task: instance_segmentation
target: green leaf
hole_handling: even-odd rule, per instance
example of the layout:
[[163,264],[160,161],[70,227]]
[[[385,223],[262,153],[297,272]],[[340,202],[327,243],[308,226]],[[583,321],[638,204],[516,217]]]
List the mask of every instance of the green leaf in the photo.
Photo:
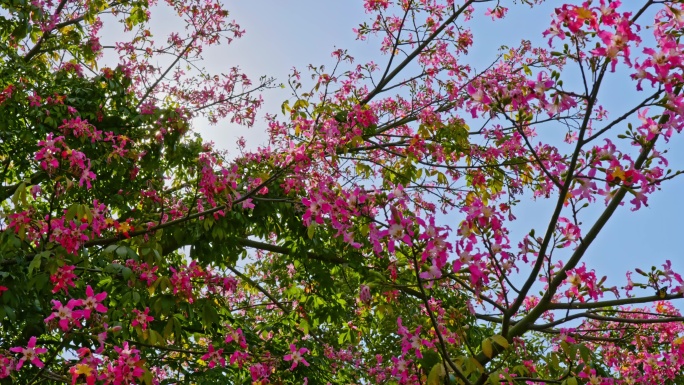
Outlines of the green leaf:
[[174,328],[174,324],[175,318],[170,318],[167,323],[163,331],[162,335],[165,340],[169,338],[173,333]]
[[523,65],[523,69],[526,75],[531,76],[532,76],[532,72],[528,66],[524,64]]
[[338,344],[342,345],[345,341],[349,340],[349,331],[345,331],[347,332],[341,333],[339,334],[338,339]]
[[152,374],[149,370],[145,368],[145,371],[143,375],[143,381],[145,384],[146,385],[152,385],[153,383],[153,378]]
[[29,26],[28,21],[23,21],[19,23],[19,25],[12,31],[12,36],[15,41],[19,41],[23,39],[27,35],[29,30]]
[[305,335],[308,335],[309,333],[310,326],[308,321],[306,319],[302,319],[299,324],[299,326],[302,331]]
[[474,357],[470,356],[467,361],[466,363],[470,368],[471,366],[471,372],[475,370],[476,370],[481,373],[485,372],[484,366],[476,359]]
[[109,254],[111,254],[115,252],[119,246],[115,244],[113,244],[108,246],[104,249],[104,253]]
[[25,194],[26,186],[25,182],[21,182],[14,192],[14,193],[11,199],[13,204],[17,206],[19,206],[19,202],[26,204],[25,203]]
[[28,268],[28,275],[31,276],[33,275],[33,271],[39,269],[41,265],[42,259],[42,253],[34,256],[34,257],[31,261]]
[[3,307],[7,317],[12,321],[16,321],[16,314],[13,308],[7,305],[3,305]]
[[162,312],[162,297],[161,297],[158,296],[153,299],[154,302],[153,302],[151,307],[153,311],[157,314],[161,314]]
[[509,385],[513,385],[515,383],[512,376],[506,371],[501,371],[501,375],[507,380]]
[[500,383],[500,375],[498,371],[490,374],[488,378],[488,383],[492,385],[499,385]]
[[155,330],[151,329],[149,329],[149,338],[148,338],[151,344],[156,345],[159,343],[163,345],[164,339],[160,333]]
[[122,258],[126,257],[128,253],[128,247],[124,246],[121,246],[117,248],[116,251],[117,256],[121,257]]
[[214,324],[218,324],[220,320],[218,314],[215,309],[213,305],[207,300],[202,308],[202,324],[207,328],[211,327]]
[[427,370],[427,368],[431,368],[437,364],[441,364],[441,356],[436,352],[432,350],[421,350],[422,356],[424,357],[418,360],[423,369]]
[[560,344],[560,345],[562,349],[565,353],[567,357],[574,359],[575,356],[577,351],[577,347],[564,341],[563,340]]
[[334,118],[337,122],[342,123],[346,123],[347,121],[347,113],[343,111],[340,111],[334,115]]
[[122,267],[121,272],[122,276],[124,280],[127,280],[132,276],[133,272],[130,268],[126,267]]
[[164,276],[163,276],[158,279],[159,285],[159,287],[162,291],[167,289],[172,287],[171,286],[170,280],[168,277]]

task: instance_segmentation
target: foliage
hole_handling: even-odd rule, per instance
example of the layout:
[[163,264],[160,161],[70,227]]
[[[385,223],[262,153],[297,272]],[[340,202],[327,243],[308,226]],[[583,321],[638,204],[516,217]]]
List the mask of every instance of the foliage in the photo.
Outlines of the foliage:
[[[175,0],[160,6],[145,2],[0,0],[0,165],[2,169],[0,255],[0,383],[145,384],[285,383],[470,384],[672,384],[684,382],[684,319],[672,302],[684,295],[684,280],[666,261],[661,268],[628,271],[625,287],[610,287],[584,264],[589,248],[621,205],[639,211],[662,183],[680,174],[668,170],[662,144],[681,131],[684,5],[676,1],[649,1],[628,5],[606,0],[557,5],[540,47],[525,39],[517,48],[502,48],[496,61],[479,72],[468,61],[474,37],[468,26],[479,18],[504,19],[509,9],[494,1],[364,0],[369,20],[356,29],[359,39],[379,40],[387,65],[357,64],[345,50],[335,50],[333,71],[311,66],[311,83],[295,70],[288,81],[293,97],[282,105],[283,119],[268,115],[269,146],[231,156],[203,141],[191,128],[195,117],[253,125],[261,100],[257,92],[274,84],[267,77],[254,84],[236,68],[216,76],[199,67],[203,48],[231,41],[244,33],[217,1]],[[546,199],[554,203],[550,221],[517,240],[512,234],[517,208]],[[150,16],[166,6],[187,26],[160,44],[152,39]],[[601,101],[614,97],[604,84],[609,76],[633,83],[635,104],[611,112]],[[120,41],[110,46],[100,44],[101,29],[121,21]],[[516,7],[538,6],[542,1],[526,1]]]

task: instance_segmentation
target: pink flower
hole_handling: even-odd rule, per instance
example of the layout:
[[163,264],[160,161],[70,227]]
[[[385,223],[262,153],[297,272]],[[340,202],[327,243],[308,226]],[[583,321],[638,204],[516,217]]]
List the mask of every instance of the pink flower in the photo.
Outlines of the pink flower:
[[247,199],[242,202],[242,208],[246,210],[247,209],[252,209],[256,206],[253,203],[251,198]]
[[22,353],[22,356],[17,363],[16,370],[20,370],[23,365],[25,361],[29,361],[34,365],[40,368],[44,366],[43,362],[37,357],[40,354],[47,352],[47,348],[36,348],[36,337],[34,336],[30,338],[30,339],[26,347],[13,347],[9,350],[16,353]]
[[[115,346],[114,349],[118,355],[117,361],[112,361],[105,370],[106,375],[112,377],[112,382],[104,381],[108,384],[113,382],[115,384],[129,384],[138,383],[135,379],[143,376],[144,372],[140,361],[139,350],[129,346],[128,342],[124,342],[122,347]],[[108,376],[106,380],[110,380]]]
[[237,363],[237,365],[241,368],[246,360],[249,358],[249,354],[245,352],[243,352],[236,350],[231,354],[230,359],[230,364],[233,365]]
[[399,383],[407,383],[409,376],[409,368],[412,361],[406,360],[402,357],[401,358],[393,357],[391,359],[394,364],[391,371],[392,375],[397,378],[402,382]]
[[364,3],[364,7],[368,13],[374,10],[376,10],[387,9],[389,5],[389,1],[387,0],[365,0]]
[[98,358],[94,357],[90,349],[84,347],[77,350],[78,355],[81,359],[81,361],[70,368],[69,372],[72,376],[72,385],[76,384],[82,374],[85,379],[87,385],[94,385],[97,378],[97,367],[101,362]]
[[301,363],[306,366],[309,366],[309,363],[303,358],[303,354],[310,352],[307,348],[301,348],[297,349],[297,348],[293,343],[290,346],[291,353],[284,356],[284,361],[292,361],[292,365],[290,370],[294,370],[300,362]]
[[[97,340],[99,344],[98,348],[96,349],[96,353],[101,354],[104,350],[104,344],[107,337],[107,332],[106,330],[97,334]],[[107,324],[104,324],[105,328],[107,327]]]
[[226,361],[223,355],[223,349],[215,350],[213,344],[209,344],[209,348],[207,353],[200,358],[205,361],[209,361],[208,365],[210,369],[213,368],[218,364],[223,367],[226,365]]
[[477,115],[478,108],[485,109],[491,104],[491,100],[481,85],[478,89],[470,83],[469,83],[466,89],[472,100],[470,107],[471,107],[471,113],[474,119]]
[[360,288],[359,298],[363,303],[368,304],[371,302],[372,296],[369,286],[365,285],[361,285]]
[[72,272],[75,270],[75,266],[62,266],[57,269],[56,273],[50,276],[50,281],[55,285],[52,291],[54,294],[62,290],[68,295],[68,286],[75,287],[74,280],[77,276]]
[[494,9],[488,8],[486,12],[485,11],[485,16],[491,16],[493,20],[500,19],[504,18],[509,8],[498,6],[497,5]]
[[16,87],[12,84],[10,84],[2,91],[0,91],[0,104],[4,103],[7,99],[11,98],[13,91]]
[[143,330],[147,330],[148,322],[149,322],[155,319],[153,317],[148,315],[148,314],[150,310],[148,306],[143,313],[138,310],[133,308],[133,313],[137,314],[136,315],[132,322],[132,326],[134,326],[134,327],[139,325]]
[[44,320],[46,323],[56,318],[59,318],[58,324],[62,331],[68,331],[72,322],[78,327],[81,325],[75,322],[82,317],[82,310],[73,310],[77,306],[81,306],[81,300],[72,299],[64,306],[60,301],[52,300],[54,312]]
[[226,337],[225,342],[227,343],[236,342],[242,349],[246,349],[247,347],[246,341],[242,331],[240,328],[234,329],[232,327],[228,326],[228,334]]
[[88,285],[86,289],[86,294],[88,297],[82,301],[82,306],[84,307],[83,314],[85,319],[89,319],[92,311],[96,311],[102,313],[106,313],[108,309],[101,303],[107,296],[106,292],[95,294],[90,285]]
[[12,370],[15,365],[14,364],[14,360],[5,356],[0,354],[0,379],[2,379],[10,376]]
[[[261,363],[256,363],[249,368],[251,377],[254,383],[262,379],[266,379],[270,376],[271,372],[270,368],[267,364]],[[260,382],[265,384],[265,381]]]
[[428,284],[431,288],[433,282],[432,281],[432,280],[439,279],[442,275],[441,269],[435,264],[433,262],[433,264],[429,266],[427,271],[423,272],[420,273],[420,278],[424,279],[429,281]]

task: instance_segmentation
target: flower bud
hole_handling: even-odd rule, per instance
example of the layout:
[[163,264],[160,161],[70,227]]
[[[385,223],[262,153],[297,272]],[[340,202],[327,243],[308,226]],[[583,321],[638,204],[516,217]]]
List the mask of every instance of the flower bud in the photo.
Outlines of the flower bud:
[[360,288],[359,298],[363,303],[368,304],[371,302],[372,294],[371,296],[370,288],[366,285],[361,285]]

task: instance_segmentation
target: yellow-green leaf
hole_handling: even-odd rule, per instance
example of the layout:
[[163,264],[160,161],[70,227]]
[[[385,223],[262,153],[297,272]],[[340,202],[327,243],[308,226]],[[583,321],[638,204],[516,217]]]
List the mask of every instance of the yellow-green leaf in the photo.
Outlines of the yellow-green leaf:
[[499,385],[500,380],[499,382],[500,375],[499,377],[499,372],[493,372],[495,373],[491,373],[488,378],[488,384],[493,385]]
[[485,372],[484,366],[476,359],[473,357],[469,357],[469,358],[468,362],[481,373]]
[[309,334],[310,326],[307,320],[303,319],[302,319],[299,324],[300,328],[305,335],[307,335]]
[[12,202],[14,205],[18,205],[20,201],[25,204],[25,192],[26,186],[25,182],[21,182],[14,192],[14,193],[12,197]]
[[446,373],[445,369],[442,363],[436,363],[432,368],[429,373],[427,381],[427,385],[440,385]]
[[482,343],[482,351],[485,356],[489,358],[493,358],[493,348],[492,343],[490,338],[486,338]]
[[500,335],[495,335],[491,337],[493,339],[492,340],[505,349],[509,347],[509,344],[505,337],[504,337]]

